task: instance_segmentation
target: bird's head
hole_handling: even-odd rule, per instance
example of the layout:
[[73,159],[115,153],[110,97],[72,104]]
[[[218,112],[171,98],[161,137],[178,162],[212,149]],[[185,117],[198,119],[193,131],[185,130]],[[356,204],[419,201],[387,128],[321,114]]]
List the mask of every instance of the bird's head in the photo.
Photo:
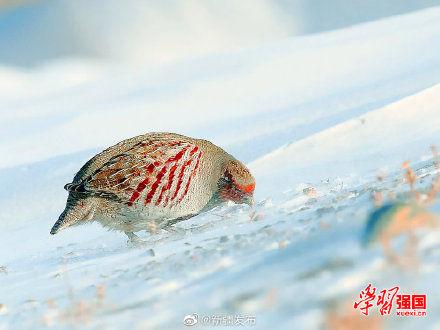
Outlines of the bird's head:
[[255,179],[247,168],[240,162],[236,160],[230,160],[226,165],[223,174],[219,180],[218,184],[219,186],[219,195],[222,200],[226,201],[230,200],[238,204],[246,203],[252,207],[254,207],[254,200],[253,195],[255,187]]

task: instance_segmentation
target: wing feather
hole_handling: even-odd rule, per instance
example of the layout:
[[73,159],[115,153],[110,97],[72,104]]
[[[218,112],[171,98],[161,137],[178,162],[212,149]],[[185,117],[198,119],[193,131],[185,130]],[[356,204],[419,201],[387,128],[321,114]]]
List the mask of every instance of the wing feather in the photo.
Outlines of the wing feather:
[[143,192],[146,198],[142,199],[142,202],[150,202],[157,191],[159,185],[166,186],[165,179],[170,171],[175,171],[175,166],[181,157],[185,154],[189,155],[191,150],[196,149],[195,140],[174,134],[161,135],[148,136],[148,138],[137,141],[128,148],[119,153],[112,156],[92,173],[79,182],[66,185],[66,189],[75,193],[97,196],[127,203],[130,205],[141,200],[140,196]]

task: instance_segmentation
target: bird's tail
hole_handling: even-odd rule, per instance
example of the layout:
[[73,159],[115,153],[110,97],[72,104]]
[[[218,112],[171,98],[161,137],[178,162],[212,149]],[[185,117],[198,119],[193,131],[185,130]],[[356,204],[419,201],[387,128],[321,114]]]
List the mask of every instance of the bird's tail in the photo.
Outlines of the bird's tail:
[[81,221],[90,220],[93,216],[95,209],[95,204],[93,200],[89,198],[79,199],[75,199],[69,196],[66,207],[53,226],[50,232],[51,235],[55,235],[60,231],[68,227]]

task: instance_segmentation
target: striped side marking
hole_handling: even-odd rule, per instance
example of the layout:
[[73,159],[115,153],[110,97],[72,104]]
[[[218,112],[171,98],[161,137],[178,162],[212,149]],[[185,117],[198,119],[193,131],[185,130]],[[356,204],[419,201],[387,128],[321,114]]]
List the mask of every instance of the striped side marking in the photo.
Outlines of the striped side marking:
[[[183,164],[177,177],[178,179],[177,185],[176,186],[175,191],[172,197],[171,196],[171,200],[174,200],[176,197],[180,189],[181,184],[182,184],[184,172],[185,168],[190,165],[192,161],[192,157],[190,157],[189,160],[185,161]],[[192,150],[193,151],[195,148]]]
[[170,173],[169,180],[167,186],[166,185],[167,194],[164,205],[165,208],[167,206],[169,201],[175,198],[179,191],[182,179],[183,173],[186,167],[190,165],[193,159],[193,155],[198,151],[198,147],[196,145],[191,151],[189,155],[189,160],[183,163],[180,172],[177,177],[178,180],[175,189],[174,195],[172,196],[170,195],[174,192],[172,192],[172,186],[175,180],[175,172],[177,169],[178,165],[177,163],[171,168]]
[[[136,189],[132,194],[131,198],[127,204],[128,206],[132,206],[134,201],[138,198],[139,198],[141,192],[145,189],[148,184],[150,180],[151,179],[147,176],[143,181],[139,183]],[[146,168],[149,173],[152,173],[156,165],[157,166],[161,164],[159,162],[155,162],[146,167]],[[158,144],[153,145],[153,149],[161,146],[164,145],[160,143]],[[152,167],[151,171],[150,169],[151,165]],[[152,150],[156,150],[158,149],[154,149]]]
[[[167,165],[172,162],[178,162],[180,159],[184,154],[189,147],[190,146],[185,146],[181,151],[174,156],[170,157],[165,163],[161,170],[156,177],[156,181],[152,185],[151,189],[147,195],[145,205],[149,204],[152,200],[157,189],[161,182],[162,178],[165,174],[167,170]],[[159,195],[158,201],[162,198]],[[155,205],[158,205],[157,201]]]
[[[134,201],[138,198],[139,198],[140,194],[147,186],[151,179],[147,176],[141,183],[139,183],[136,189],[132,194],[131,198],[127,204],[128,206],[132,206]],[[182,141],[178,141],[171,143],[173,144],[165,145],[164,141],[160,141],[157,143],[153,144],[152,148],[152,152],[154,152],[164,147],[168,148],[171,146],[179,145],[182,144]],[[154,170],[157,167],[162,164],[158,161],[154,161],[154,162],[145,167],[144,168],[151,174]],[[146,144],[141,144],[136,147],[144,147],[145,145]],[[145,158],[151,153],[146,153],[144,157]],[[131,150],[133,150],[138,148],[134,148]]]
[[149,177],[146,177],[137,187],[135,191],[133,193],[128,203],[129,206],[132,206],[134,201],[140,196],[140,194],[146,187],[149,182]]
[[[175,192],[174,193],[171,199],[172,200],[174,200],[177,196],[180,190],[182,184],[185,178],[184,177],[184,172],[187,167],[191,166],[192,161],[195,159],[193,157],[194,153],[199,149],[196,147],[191,151],[190,158],[190,159],[184,163],[178,175],[178,181]],[[169,207],[171,207],[175,206],[178,202],[174,203]],[[201,153],[200,152],[198,158],[200,158]]]
[[150,203],[160,183],[163,176],[165,175],[166,171],[166,166],[163,166],[160,172],[157,174],[156,179],[151,188],[151,189],[147,195],[145,203],[145,205]]
[[169,177],[168,184],[164,184],[162,188],[159,196],[155,204],[157,206],[160,204],[163,198],[165,191],[169,190],[168,186],[172,186],[170,184],[170,179],[172,183],[172,176],[174,176],[174,172],[178,165],[179,161],[184,155],[190,146],[188,145],[177,154],[173,157],[169,158],[165,163],[165,164],[164,168],[167,164],[174,163],[174,164],[170,170],[170,173]]
[[168,184],[163,186],[162,190],[161,195],[166,191],[168,192],[164,203],[164,207],[166,207],[168,203],[170,195],[171,188],[176,170],[178,166],[177,162],[176,164],[173,165],[170,170]]
[[188,191],[190,183],[192,178],[196,173],[200,162],[201,154],[202,153],[199,153],[197,159],[197,161],[192,173],[191,174],[188,179],[184,192],[176,203],[177,204],[179,204],[183,199],[186,195]]

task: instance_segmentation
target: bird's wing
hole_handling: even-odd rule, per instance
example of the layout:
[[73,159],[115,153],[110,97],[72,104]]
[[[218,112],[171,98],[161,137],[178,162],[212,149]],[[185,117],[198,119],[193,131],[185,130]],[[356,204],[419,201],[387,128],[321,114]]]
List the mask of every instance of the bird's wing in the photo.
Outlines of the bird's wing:
[[93,173],[78,184],[73,183],[65,187],[70,191],[112,199],[132,205],[136,203],[153,204],[166,206],[170,202],[176,202],[185,195],[192,176],[197,171],[201,155],[201,152],[192,139],[181,139],[177,136],[168,136],[159,138],[141,141],[122,153],[112,157]]
[[195,140],[188,137],[172,133],[160,132],[152,132],[142,135],[141,135],[124,140],[104,150],[92,158],[87,162],[82,167],[76,174],[72,182],[74,184],[78,184],[85,180],[97,170],[103,166],[112,158],[126,152],[142,142],[149,144],[158,140],[172,140],[193,141]]

